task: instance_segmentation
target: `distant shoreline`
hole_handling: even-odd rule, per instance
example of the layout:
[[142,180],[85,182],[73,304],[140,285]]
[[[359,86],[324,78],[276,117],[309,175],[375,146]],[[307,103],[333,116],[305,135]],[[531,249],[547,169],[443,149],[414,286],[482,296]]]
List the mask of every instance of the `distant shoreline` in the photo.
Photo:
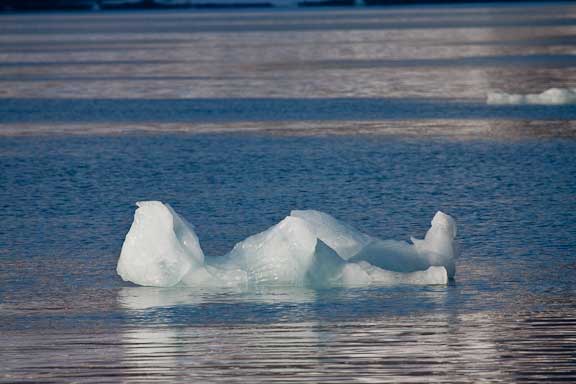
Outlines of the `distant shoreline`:
[[[262,8],[337,7],[374,7],[424,5],[486,4],[501,3],[515,4],[524,3],[549,3],[543,0],[124,0],[0,0],[0,12],[52,11],[57,10],[88,10],[99,11],[129,9],[234,9]],[[574,2],[576,0],[553,0],[558,3]]]

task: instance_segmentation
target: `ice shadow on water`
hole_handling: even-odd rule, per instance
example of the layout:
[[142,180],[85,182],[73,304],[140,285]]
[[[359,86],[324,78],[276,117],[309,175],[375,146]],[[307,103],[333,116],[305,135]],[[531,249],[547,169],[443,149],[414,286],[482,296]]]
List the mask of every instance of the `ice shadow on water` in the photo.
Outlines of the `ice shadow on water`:
[[150,122],[165,123],[173,122],[180,123],[270,121],[355,121],[439,119],[493,119],[572,120],[576,119],[576,106],[503,106],[485,105],[483,100],[478,102],[464,102],[447,99],[415,99],[344,98],[228,98],[174,99],[15,99],[0,100],[0,124],[35,123],[146,123]]

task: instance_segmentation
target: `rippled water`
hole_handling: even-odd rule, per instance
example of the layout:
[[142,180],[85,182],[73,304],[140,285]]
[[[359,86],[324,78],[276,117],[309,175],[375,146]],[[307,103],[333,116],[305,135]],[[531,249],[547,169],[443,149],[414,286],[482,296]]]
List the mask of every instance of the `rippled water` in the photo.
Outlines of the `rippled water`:
[[[147,381],[192,378],[214,381],[333,381],[354,379],[372,381],[548,381],[573,378],[576,339],[575,256],[576,143],[569,139],[535,139],[518,142],[484,141],[411,140],[369,136],[347,137],[278,137],[242,135],[4,138],[1,143],[3,187],[0,193],[3,202],[1,282],[3,287],[1,317],[4,380],[90,380]],[[330,212],[371,234],[400,239],[423,234],[435,209],[443,209],[457,217],[463,254],[455,283],[448,286],[313,290],[210,291],[129,287],[115,275],[115,265],[124,234],[130,225],[134,201],[145,198],[167,200],[196,226],[207,254],[224,254],[235,242],[278,221],[292,209],[312,207]]]
[[538,93],[552,87],[576,87],[576,57],[574,53],[576,7],[567,3],[528,4],[456,7],[452,6],[323,10],[291,10],[220,12],[120,12],[20,15],[2,15],[0,26],[0,135],[45,134],[57,133],[182,132],[249,131],[285,133],[380,133],[418,136],[439,135],[515,137],[520,136],[574,136],[575,109],[570,107],[486,106],[486,92]]
[[[576,87],[572,54],[576,26],[573,5],[443,7],[222,13],[130,12],[0,16],[0,357],[0,382],[147,382],[186,381],[213,382],[529,382],[576,381],[576,143],[573,138],[575,107],[489,107],[484,104],[485,91],[534,92],[554,86]],[[447,286],[397,286],[318,290],[279,288],[250,291],[145,288],[123,283],[115,273],[116,259],[132,218],[135,200],[165,200],[196,226],[206,254],[224,254],[236,242],[279,221],[292,209],[318,208],[378,237],[401,239],[423,235],[435,210],[441,209],[457,218],[462,253],[455,282]]]

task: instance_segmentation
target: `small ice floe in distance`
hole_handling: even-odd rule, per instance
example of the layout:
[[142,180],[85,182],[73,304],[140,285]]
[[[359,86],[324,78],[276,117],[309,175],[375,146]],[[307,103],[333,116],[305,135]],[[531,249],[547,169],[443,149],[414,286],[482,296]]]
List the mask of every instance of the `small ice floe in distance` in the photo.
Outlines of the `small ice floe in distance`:
[[492,105],[565,105],[576,104],[576,88],[552,88],[538,94],[510,94],[503,92],[489,92],[487,95],[487,104]]
[[296,210],[277,224],[236,244],[230,252],[223,256],[205,256],[193,227],[167,204],[157,201],[138,202],[132,225],[123,244],[116,271],[124,280],[145,286],[168,287],[178,286],[205,287],[227,287],[273,285],[319,287],[336,286],[360,286],[374,284],[445,284],[456,274],[455,261],[458,256],[456,241],[456,224],[452,216],[437,211],[423,240],[412,239],[412,244],[402,241],[380,239],[363,233],[325,213],[312,210]]

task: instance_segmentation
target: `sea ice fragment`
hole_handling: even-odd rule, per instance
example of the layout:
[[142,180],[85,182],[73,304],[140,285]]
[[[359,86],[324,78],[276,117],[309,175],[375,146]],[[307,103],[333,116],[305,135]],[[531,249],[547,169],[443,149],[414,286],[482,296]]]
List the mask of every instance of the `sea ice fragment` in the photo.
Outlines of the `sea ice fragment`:
[[492,105],[563,105],[576,104],[576,88],[552,88],[538,94],[510,94],[503,92],[489,92],[487,95],[487,104]]
[[192,226],[169,206],[158,201],[138,202],[133,222],[123,245],[116,272],[124,279],[140,285],[162,287],[178,286],[225,287],[272,285],[321,287],[328,286],[353,286],[371,284],[444,284],[455,275],[455,260],[458,254],[455,242],[456,225],[453,217],[437,211],[423,240],[412,239],[413,245],[403,241],[383,240],[363,233],[325,213],[311,210],[303,211],[296,210],[277,224],[236,244],[228,254],[220,257],[205,257]]

